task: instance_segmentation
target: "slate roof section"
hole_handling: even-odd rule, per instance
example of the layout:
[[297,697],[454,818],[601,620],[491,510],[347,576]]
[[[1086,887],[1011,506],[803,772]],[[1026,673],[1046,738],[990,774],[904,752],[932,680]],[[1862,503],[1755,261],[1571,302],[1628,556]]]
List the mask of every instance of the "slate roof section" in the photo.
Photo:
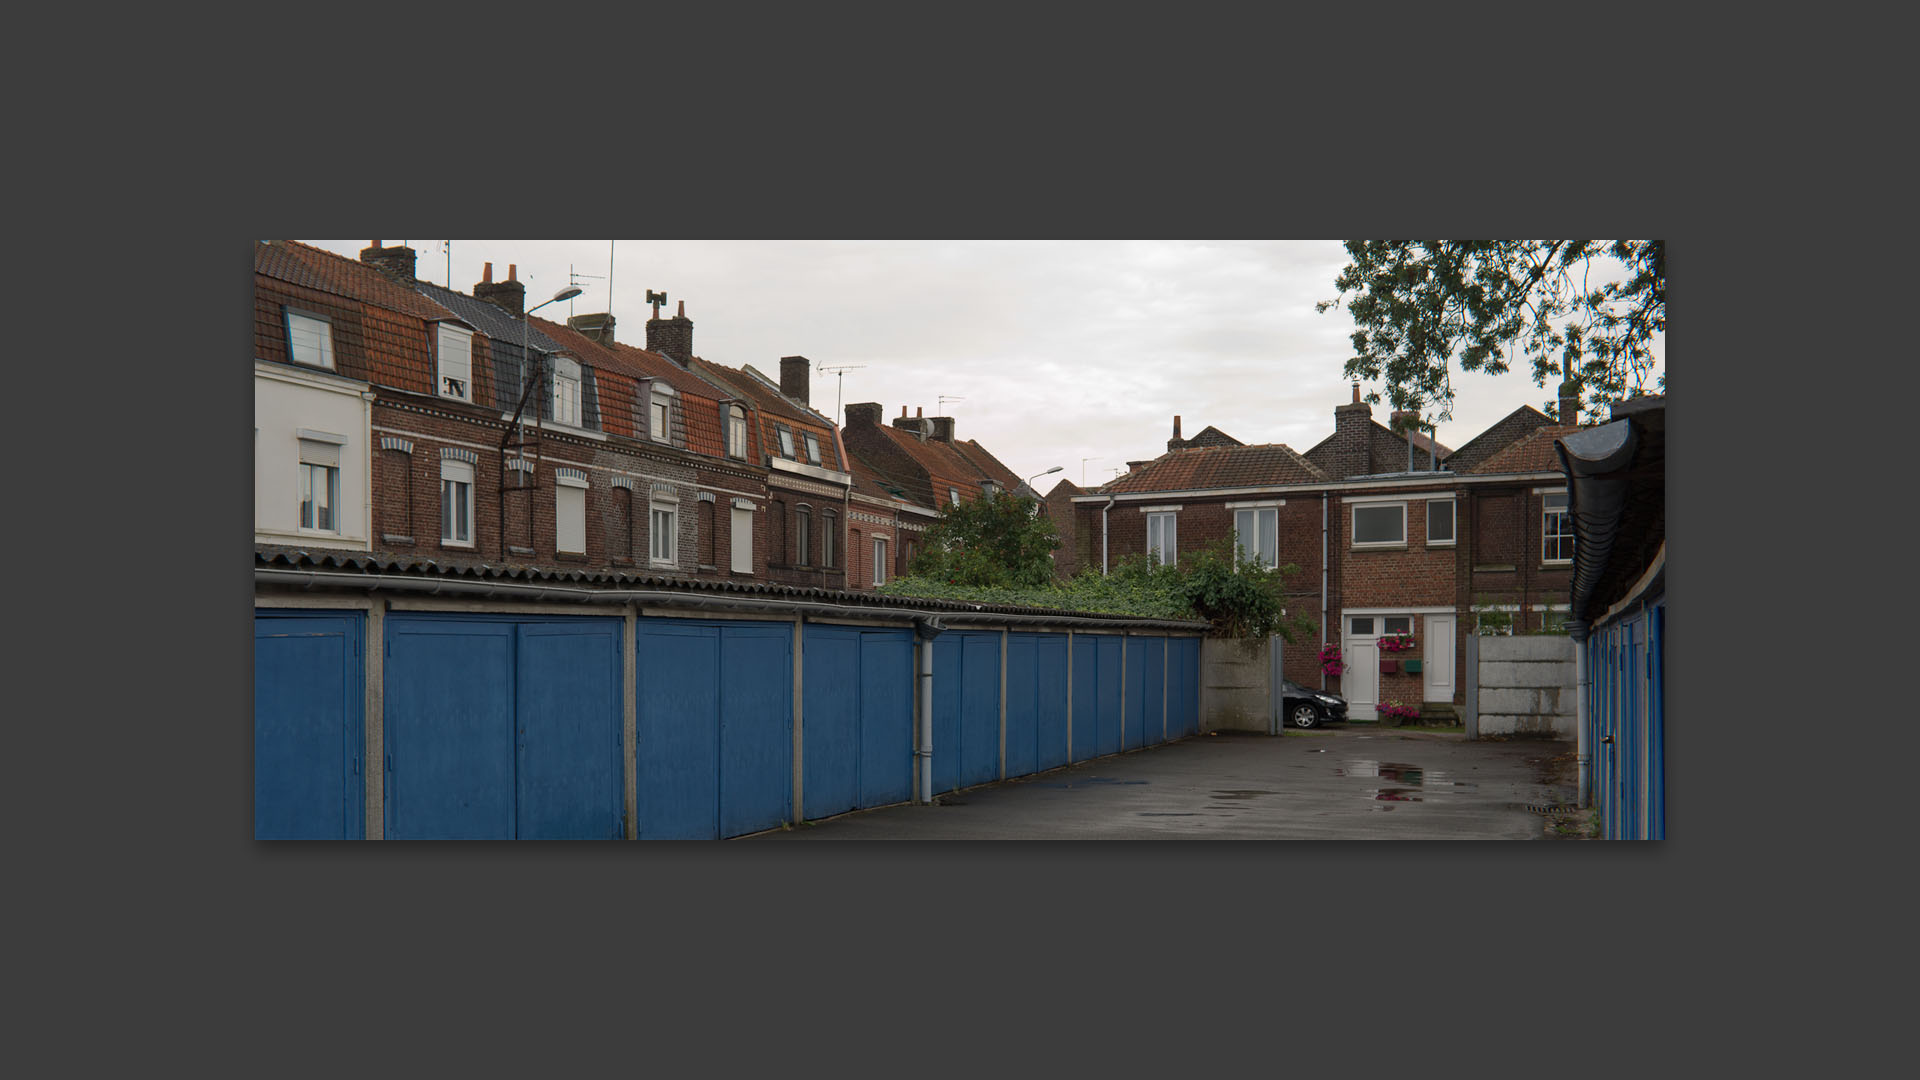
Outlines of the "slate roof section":
[[1196,490],[1310,484],[1331,480],[1327,473],[1284,444],[1257,444],[1239,446],[1183,449],[1165,453],[1135,472],[1124,475],[1096,490],[1107,493]]
[[1209,448],[1247,445],[1211,425],[1209,425],[1190,439],[1184,441],[1183,449]]
[[1576,425],[1550,424],[1533,429],[1466,471],[1475,475],[1510,474],[1555,471],[1562,467],[1555,447],[1556,440],[1579,430]]

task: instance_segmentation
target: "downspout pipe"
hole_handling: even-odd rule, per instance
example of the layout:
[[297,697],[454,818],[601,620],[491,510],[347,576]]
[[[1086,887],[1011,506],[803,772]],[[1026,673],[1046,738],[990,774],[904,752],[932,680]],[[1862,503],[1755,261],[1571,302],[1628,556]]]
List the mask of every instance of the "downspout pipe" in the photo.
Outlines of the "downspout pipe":
[[[1329,641],[1328,633],[1329,597],[1328,557],[1329,521],[1329,494],[1323,491],[1322,496],[1322,559],[1321,620],[1322,642],[1323,648]],[[1327,689],[1327,674],[1322,664],[1320,680],[1320,687],[1323,692]]]
[[931,805],[933,741],[932,711],[933,707],[933,653],[934,639],[947,628],[938,618],[917,618],[914,625],[918,648],[918,671],[917,683],[919,736],[915,756],[917,765],[919,802],[923,805]]
[[1102,508],[1102,570],[1103,576],[1109,573],[1108,560],[1108,514],[1117,499],[1116,495],[1110,494],[1108,502]]

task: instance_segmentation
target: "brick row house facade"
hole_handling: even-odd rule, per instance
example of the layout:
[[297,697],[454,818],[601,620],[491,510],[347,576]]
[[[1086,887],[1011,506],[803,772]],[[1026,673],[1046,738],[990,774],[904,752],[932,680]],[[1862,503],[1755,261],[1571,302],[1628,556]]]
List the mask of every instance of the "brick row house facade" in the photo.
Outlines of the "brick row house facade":
[[921,546],[923,536],[946,509],[969,503],[994,491],[1025,493],[1021,479],[975,440],[956,440],[954,417],[907,416],[905,410],[889,424],[883,422],[884,408],[877,402],[847,404],[843,441],[855,477],[849,545],[853,560],[849,570],[848,588],[869,589],[907,573]]
[[[795,462],[775,441],[782,426],[754,374],[703,364],[691,355],[691,323],[681,315],[648,323],[649,345],[680,343],[678,354],[618,344],[609,315],[586,315],[558,322],[527,313],[514,268],[496,282],[490,265],[470,295],[414,279],[412,250],[373,243],[357,261],[293,241],[255,244],[256,546],[258,550],[337,549],[444,564],[465,562],[764,582],[796,580],[772,518],[791,490]],[[824,456],[817,471],[822,508],[844,515],[846,486],[830,423],[812,413]],[[839,587],[835,577],[814,572],[803,583]]]
[[[1287,601],[1289,613],[1306,613],[1320,628],[1319,641],[1284,649],[1284,674],[1295,682],[1337,690],[1349,699],[1351,716],[1370,719],[1379,703],[1398,701],[1431,714],[1462,704],[1462,639],[1481,624],[1540,629],[1564,617],[1572,553],[1564,480],[1558,475],[1552,441],[1573,430],[1525,405],[1455,451],[1417,431],[1414,414],[1395,412],[1388,427],[1377,422],[1355,386],[1352,402],[1336,407],[1334,433],[1302,454],[1282,444],[1246,444],[1212,427],[1183,440],[1178,416],[1164,456],[1130,463],[1130,471],[1096,490],[1068,497],[1074,509],[1074,564],[1108,569],[1121,557],[1151,551],[1165,560],[1227,536],[1269,566],[1294,565]],[[1339,645],[1346,671],[1331,679],[1322,670],[1318,652],[1324,644]],[[1562,385],[1561,416],[1577,416],[1577,389]],[[1412,648],[1383,651],[1381,638],[1409,634]]]

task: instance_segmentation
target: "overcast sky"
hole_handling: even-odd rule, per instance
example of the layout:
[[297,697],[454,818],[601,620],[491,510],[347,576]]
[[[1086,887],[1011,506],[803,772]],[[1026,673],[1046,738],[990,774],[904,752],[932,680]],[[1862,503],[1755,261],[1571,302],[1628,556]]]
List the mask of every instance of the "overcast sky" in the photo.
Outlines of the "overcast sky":
[[[469,294],[489,260],[499,281],[514,262],[531,307],[582,274],[583,295],[539,312],[553,318],[609,310],[609,279],[618,341],[645,346],[646,290],[665,291],[668,316],[684,301],[698,356],[730,366],[752,365],[777,381],[781,356],[804,355],[814,362],[812,405],[845,423],[835,404],[878,400],[889,418],[916,410],[954,416],[958,437],[977,439],[1023,478],[1060,464],[1062,473],[1035,481],[1043,493],[1063,477],[1094,487],[1134,461],[1163,454],[1176,413],[1188,438],[1209,424],[1246,443],[1279,442],[1303,453],[1333,432],[1333,408],[1352,399],[1341,367],[1350,354],[1351,320],[1343,309],[1316,314],[1313,304],[1336,296],[1333,280],[1347,261],[1338,241],[452,241],[450,255],[439,240],[411,240],[419,277]],[[1454,418],[1438,427],[1440,442],[1456,448],[1520,405],[1542,406],[1556,390],[1533,385],[1524,357],[1501,377],[1455,374]],[[369,240],[305,241],[355,259]],[[865,365],[837,377],[818,366]],[[1373,415],[1384,424],[1390,407],[1382,402]]]

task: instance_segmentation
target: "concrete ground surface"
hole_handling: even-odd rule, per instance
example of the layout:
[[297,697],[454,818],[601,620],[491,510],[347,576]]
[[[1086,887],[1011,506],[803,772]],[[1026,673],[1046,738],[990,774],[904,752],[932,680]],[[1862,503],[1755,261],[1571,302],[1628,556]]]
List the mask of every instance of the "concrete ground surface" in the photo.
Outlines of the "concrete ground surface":
[[1539,839],[1550,835],[1542,809],[1575,801],[1569,766],[1571,742],[1535,739],[1467,741],[1464,737],[1349,724],[1315,733],[1202,735],[1144,750],[1116,755],[1025,778],[942,795],[932,806],[904,805],[852,813],[749,838],[777,842],[806,839],[1329,839],[1342,840]]

